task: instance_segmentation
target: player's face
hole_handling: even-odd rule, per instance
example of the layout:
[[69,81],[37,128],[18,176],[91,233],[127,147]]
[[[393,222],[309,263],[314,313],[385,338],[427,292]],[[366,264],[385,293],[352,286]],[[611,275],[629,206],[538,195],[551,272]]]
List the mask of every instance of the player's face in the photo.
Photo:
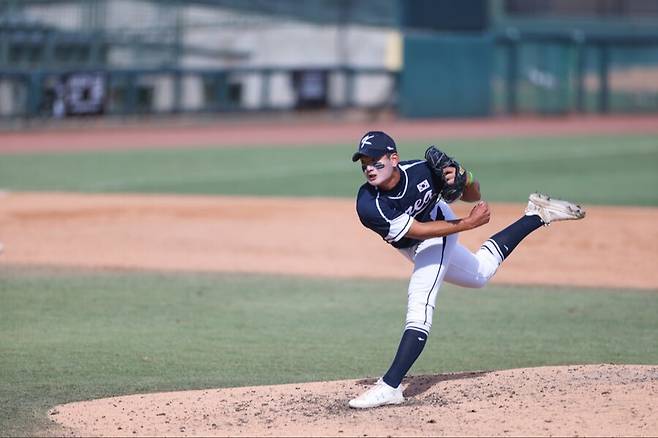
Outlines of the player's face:
[[361,159],[362,170],[368,183],[374,186],[378,186],[390,180],[398,163],[397,154],[389,155],[384,155],[378,159],[374,159],[366,156],[362,156]]

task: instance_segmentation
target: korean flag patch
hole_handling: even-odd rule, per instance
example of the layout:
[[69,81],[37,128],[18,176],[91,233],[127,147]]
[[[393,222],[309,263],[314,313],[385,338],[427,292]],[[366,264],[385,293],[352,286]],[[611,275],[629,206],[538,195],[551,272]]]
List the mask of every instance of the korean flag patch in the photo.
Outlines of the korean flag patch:
[[430,186],[429,182],[427,180],[423,180],[423,181],[416,185],[419,192],[422,192],[428,189]]

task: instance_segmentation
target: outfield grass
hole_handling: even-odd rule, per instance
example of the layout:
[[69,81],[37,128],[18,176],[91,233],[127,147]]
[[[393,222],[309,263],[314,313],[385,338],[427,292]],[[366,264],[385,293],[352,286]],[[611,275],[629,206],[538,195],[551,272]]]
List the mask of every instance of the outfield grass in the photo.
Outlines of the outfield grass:
[[[380,376],[390,363],[401,334],[406,304],[406,281],[334,280],[256,275],[182,274],[37,269],[0,267],[0,435],[28,435],[47,427],[46,409],[58,403],[129,393]],[[447,286],[441,292],[431,340],[411,374],[510,368],[553,364],[608,363],[658,364],[655,316],[658,312],[658,294],[645,291],[593,290],[570,288],[492,286],[475,291]]]
[[[51,190],[93,192],[195,193],[206,194],[353,197],[362,181],[361,169],[350,161],[354,145],[336,145],[327,147],[261,148],[238,148],[116,151],[52,154],[0,155],[0,190]],[[586,136],[555,138],[525,138],[481,140],[453,140],[437,144],[471,169],[481,181],[486,199],[493,201],[524,202],[531,191],[540,190],[587,204],[658,205],[658,162],[658,136],[644,135],[631,136]],[[421,158],[427,144],[400,143],[399,149],[403,159]]]

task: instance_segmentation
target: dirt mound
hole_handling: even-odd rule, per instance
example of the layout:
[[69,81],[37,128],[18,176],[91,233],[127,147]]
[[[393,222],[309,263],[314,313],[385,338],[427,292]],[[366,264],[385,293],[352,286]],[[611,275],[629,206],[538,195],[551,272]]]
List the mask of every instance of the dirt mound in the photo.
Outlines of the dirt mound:
[[407,402],[403,405],[360,411],[351,410],[347,405],[349,398],[357,395],[374,380],[324,382],[135,395],[60,405],[50,412],[51,418],[76,436],[453,436],[461,435],[476,436],[654,436],[658,435],[658,366],[580,365],[410,377],[405,380]]

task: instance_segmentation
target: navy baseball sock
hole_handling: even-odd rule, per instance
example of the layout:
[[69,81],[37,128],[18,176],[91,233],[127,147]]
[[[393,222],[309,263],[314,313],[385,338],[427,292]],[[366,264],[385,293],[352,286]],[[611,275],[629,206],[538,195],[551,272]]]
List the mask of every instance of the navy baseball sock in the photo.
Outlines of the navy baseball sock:
[[[538,215],[528,215],[521,218],[493,236],[491,236],[489,240],[495,242],[494,249],[498,251],[500,256],[503,260],[509,256],[509,255],[522,240],[533,231],[541,227],[544,223]],[[487,246],[487,249],[492,249]]]
[[417,359],[421,353],[425,345],[427,337],[426,333],[411,329],[406,329],[401,340],[395,357],[391,366],[383,378],[383,381],[390,386],[395,388],[399,386],[402,380],[413,364]]

